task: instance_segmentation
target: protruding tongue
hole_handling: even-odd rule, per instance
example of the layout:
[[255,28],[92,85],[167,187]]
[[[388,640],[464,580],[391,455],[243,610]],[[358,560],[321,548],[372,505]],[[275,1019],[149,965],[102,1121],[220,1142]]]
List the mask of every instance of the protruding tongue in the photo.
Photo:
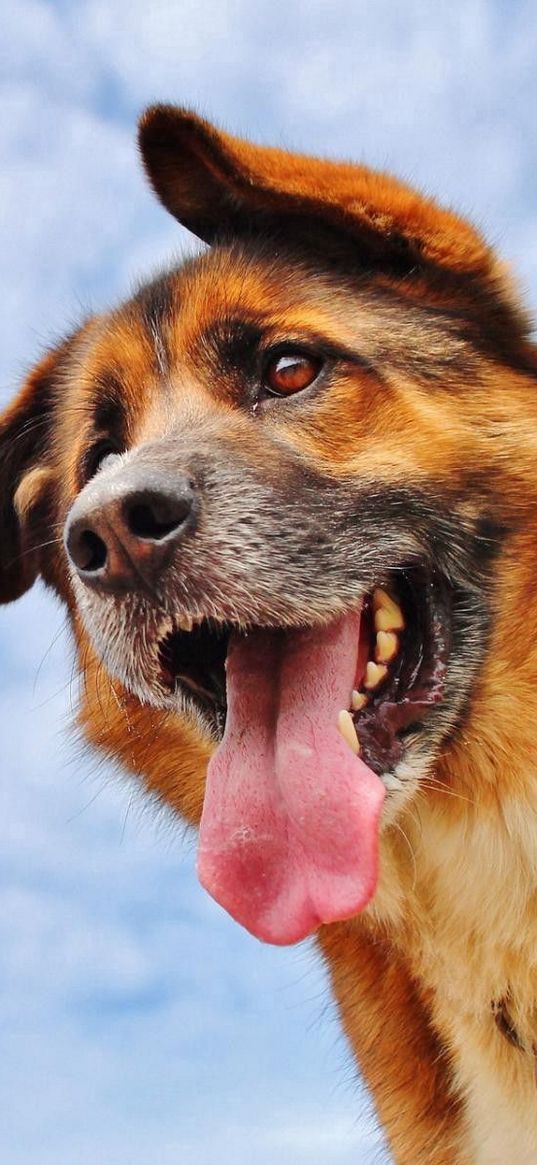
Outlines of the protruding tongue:
[[223,741],[210,762],[200,833],[198,872],[205,889],[239,922],[260,939],[277,944],[290,944],[305,937],[322,924],[354,916],[374,894],[377,877],[378,821],[384,797],[384,784],[350,749],[337,730],[338,712],[348,707],[356,673],[360,620],[356,612],[324,628],[291,632],[257,632],[232,637],[227,660],[228,717]]

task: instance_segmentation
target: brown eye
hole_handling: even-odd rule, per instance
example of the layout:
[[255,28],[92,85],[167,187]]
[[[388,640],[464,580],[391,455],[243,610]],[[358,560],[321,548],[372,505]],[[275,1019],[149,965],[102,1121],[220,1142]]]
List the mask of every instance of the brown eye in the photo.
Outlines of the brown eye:
[[274,394],[280,396],[287,396],[302,391],[311,385],[320,373],[322,366],[322,359],[299,352],[290,352],[272,358],[265,369],[264,378],[265,387]]

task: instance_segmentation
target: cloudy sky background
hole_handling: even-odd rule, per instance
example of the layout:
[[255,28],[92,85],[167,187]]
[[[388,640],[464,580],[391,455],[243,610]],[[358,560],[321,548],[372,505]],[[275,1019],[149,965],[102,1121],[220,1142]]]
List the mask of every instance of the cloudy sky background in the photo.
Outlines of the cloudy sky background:
[[[263,947],[228,920],[198,887],[193,872],[194,847],[177,825],[144,804],[129,780],[114,777],[75,746],[69,729],[70,707],[76,695],[62,614],[39,589],[0,615],[0,1028],[0,1159],[8,1165],[183,1165],[348,1165],[386,1162],[336,1021],[321,968],[307,945],[287,952]],[[515,0],[405,0],[304,0],[288,4],[253,0],[75,0],[3,0],[1,47],[0,404],[13,393],[25,370],[45,347],[91,308],[103,308],[129,293],[137,280],[193,244],[153,201],[143,182],[134,147],[134,126],[142,106],[155,100],[183,102],[256,139],[388,167],[472,215],[515,266],[533,311],[537,305],[537,72],[537,26],[534,3]]]

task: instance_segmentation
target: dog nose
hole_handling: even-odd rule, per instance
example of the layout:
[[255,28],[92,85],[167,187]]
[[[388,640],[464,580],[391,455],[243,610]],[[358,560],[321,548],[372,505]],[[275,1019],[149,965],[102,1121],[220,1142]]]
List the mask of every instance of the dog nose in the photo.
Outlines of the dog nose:
[[191,481],[186,478],[173,479],[173,483],[144,485],[139,484],[134,488],[123,486],[113,479],[108,483],[104,479],[91,484],[86,496],[82,493],[74,504],[65,526],[64,541],[69,560],[82,580],[92,586],[111,591],[120,591],[154,586],[160,573],[168,564],[179,542],[195,523],[196,494]]

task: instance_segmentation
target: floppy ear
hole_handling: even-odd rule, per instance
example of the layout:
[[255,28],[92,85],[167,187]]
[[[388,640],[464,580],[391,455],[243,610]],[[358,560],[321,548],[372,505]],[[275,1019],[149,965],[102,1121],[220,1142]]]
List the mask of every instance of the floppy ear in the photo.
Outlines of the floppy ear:
[[454,274],[486,278],[493,272],[494,256],[480,236],[466,221],[388,175],[357,165],[323,160],[256,145],[224,133],[190,111],[173,106],[159,105],[149,108],[140,120],[139,141],[144,164],[153,188],[165,207],[186,227],[208,243],[225,232],[239,234],[255,226],[257,220],[305,219],[338,228],[354,239],[367,258],[382,256],[386,262],[432,265]]
[[42,527],[46,521],[51,502],[51,491],[54,475],[47,456],[58,371],[71,342],[67,341],[45,356],[31,372],[18,396],[0,417],[0,603],[6,603],[19,597],[32,585],[39,570],[39,557],[33,546],[37,526]]

